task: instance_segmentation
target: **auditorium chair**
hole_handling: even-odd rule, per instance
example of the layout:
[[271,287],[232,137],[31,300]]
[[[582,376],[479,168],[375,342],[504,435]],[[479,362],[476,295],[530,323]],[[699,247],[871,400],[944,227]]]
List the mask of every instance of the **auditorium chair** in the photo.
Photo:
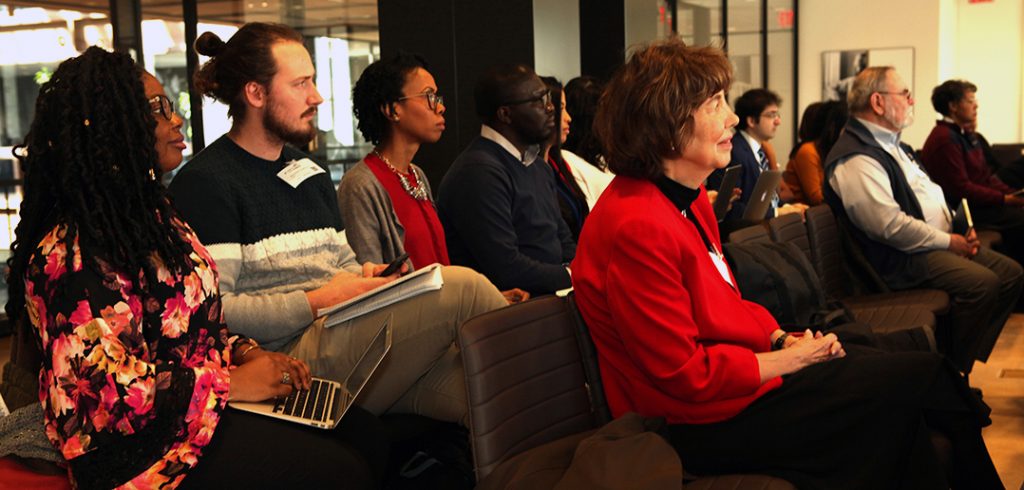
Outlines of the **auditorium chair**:
[[[885,333],[903,329],[925,326],[933,333],[936,327],[936,317],[930,306],[922,304],[914,304],[909,301],[905,304],[888,304],[852,303],[842,300],[841,302],[850,312],[857,321],[871,326],[873,330],[879,333]],[[811,243],[803,216],[794,213],[777,217],[768,221],[768,228],[771,239],[776,242],[789,242],[795,244],[814,264]],[[826,288],[826,297],[833,302],[839,298],[830,295],[830,291]],[[819,273],[819,278],[824,284],[824,278],[821,278]]]
[[[950,304],[948,294],[943,291],[932,289],[916,289],[897,291],[890,291],[875,274],[873,269],[859,253],[859,249],[851,242],[852,238],[846,230],[840,228],[840,224],[827,205],[818,205],[808,209],[805,214],[807,231],[811,253],[811,261],[818,273],[827,296],[843,302],[847,307],[854,308],[865,306],[884,306],[900,308],[910,305],[922,305],[939,318],[949,311]],[[852,287],[859,282],[870,284],[877,292],[861,294]],[[859,281],[848,272],[853,269],[872,277],[866,281]]]
[[[505,461],[539,446],[568,438],[579,438],[610,420],[600,378],[595,349],[570,297],[545,296],[480,315],[465,322],[458,335],[464,363],[470,410],[470,435],[477,481],[482,481]],[[761,475],[726,475],[686,480],[686,487],[707,490],[744,489],[793,489],[792,485],[780,479]]]

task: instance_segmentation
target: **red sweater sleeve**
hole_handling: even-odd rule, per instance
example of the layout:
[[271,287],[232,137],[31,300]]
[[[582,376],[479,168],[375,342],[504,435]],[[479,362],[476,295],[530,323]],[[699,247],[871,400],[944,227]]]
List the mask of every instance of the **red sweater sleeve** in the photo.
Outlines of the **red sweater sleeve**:
[[680,400],[691,402],[700,402],[750,396],[761,386],[759,368],[754,352],[746,347],[722,343],[716,344],[703,342],[691,310],[692,297],[679,278],[688,270],[675,237],[663,227],[646,224],[642,219],[623,223],[621,231],[615,234],[612,250],[616,259],[611,261],[606,272],[606,283],[630,294],[609,294],[608,303],[612,324],[620,326],[618,333],[630,358],[639,365],[658,389]]

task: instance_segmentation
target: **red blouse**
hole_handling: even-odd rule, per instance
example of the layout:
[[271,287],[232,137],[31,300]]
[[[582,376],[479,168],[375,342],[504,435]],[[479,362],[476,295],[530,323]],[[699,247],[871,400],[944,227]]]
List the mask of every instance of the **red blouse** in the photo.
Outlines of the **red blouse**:
[[[419,201],[413,198],[403,187],[397,174],[393,171],[378,157],[372,153],[367,155],[364,161],[388,193],[398,220],[404,229],[404,248],[409,255],[414,268],[418,269],[436,262],[445,265],[450,265],[444,231],[432,199]],[[418,181],[416,173],[410,168],[408,173],[404,174],[410,184],[415,185]]]
[[[696,228],[652,182],[618,176],[613,180],[588,218],[571,268],[578,306],[593,335],[609,406],[616,417],[632,410],[646,416],[663,416],[671,423],[711,423],[732,418],[758,398],[783,384],[779,377],[762,384],[755,353],[770,350],[769,334],[779,327],[765,308],[742,299],[737,291],[722,278]],[[720,249],[719,229],[704,189],[690,207],[712,241]]]

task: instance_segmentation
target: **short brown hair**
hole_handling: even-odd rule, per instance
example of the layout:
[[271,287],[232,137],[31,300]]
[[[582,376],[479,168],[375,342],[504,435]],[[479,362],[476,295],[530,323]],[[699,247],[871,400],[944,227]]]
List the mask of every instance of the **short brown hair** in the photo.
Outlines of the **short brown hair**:
[[732,81],[731,66],[723,51],[712,47],[689,47],[676,38],[649,44],[636,51],[627,63],[618,70],[606,88],[595,116],[594,129],[603,144],[608,165],[615,174],[652,180],[664,174],[662,159],[678,155],[689,141],[693,131],[693,113],[708,99],[720,91],[727,91]]
[[267,87],[277,71],[277,66],[273,57],[272,48],[277,42],[290,42],[303,43],[303,36],[287,25],[255,22],[244,24],[226,43],[212,32],[204,32],[195,42],[195,51],[211,58],[196,71],[193,77],[196,90],[229,106],[228,116],[236,119],[244,117],[246,108],[243,92],[246,84],[253,81]]

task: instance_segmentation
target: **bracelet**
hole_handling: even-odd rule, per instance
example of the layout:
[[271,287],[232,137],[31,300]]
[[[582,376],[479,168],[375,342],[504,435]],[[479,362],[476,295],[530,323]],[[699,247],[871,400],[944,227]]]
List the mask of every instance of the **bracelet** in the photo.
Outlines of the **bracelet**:
[[779,350],[783,349],[786,339],[790,336],[786,331],[772,342],[772,350]]
[[254,349],[259,347],[259,344],[255,341],[251,339],[247,339],[247,346],[243,346],[243,347],[239,349],[240,351],[236,356],[236,364],[244,358],[244,356]]

